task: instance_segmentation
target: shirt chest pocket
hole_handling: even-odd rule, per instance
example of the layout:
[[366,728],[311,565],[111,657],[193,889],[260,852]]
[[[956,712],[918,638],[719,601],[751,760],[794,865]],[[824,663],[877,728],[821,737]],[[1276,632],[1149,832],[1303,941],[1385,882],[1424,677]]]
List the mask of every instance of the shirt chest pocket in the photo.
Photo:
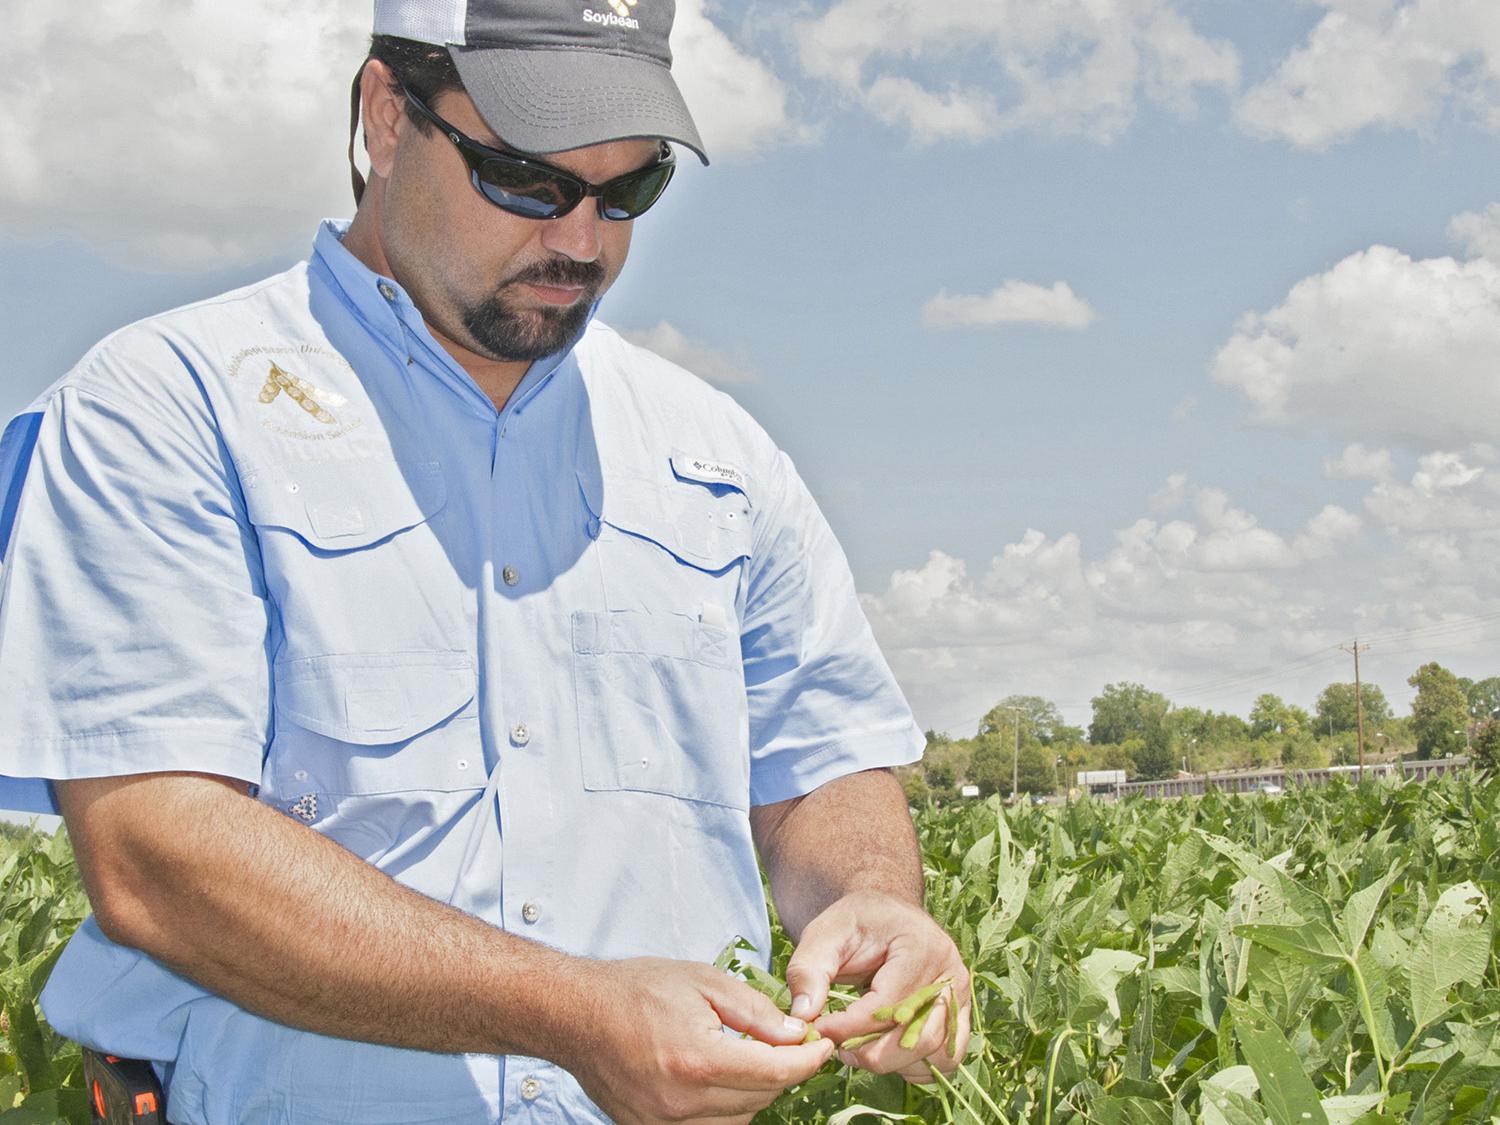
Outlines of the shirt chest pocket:
[[275,733],[261,797],[370,861],[379,861],[398,840],[416,848],[429,834],[441,830],[486,782],[475,700],[476,678],[473,660],[462,652],[388,652],[337,655],[282,661],[275,665]]
[[279,612],[283,633],[282,658],[299,659],[342,653],[449,651],[463,647],[461,588],[442,516],[447,502],[445,478],[437,461],[400,465],[390,459],[370,459],[280,465],[241,474],[247,511],[259,541],[268,594]]
[[572,617],[573,658],[583,782],[586,790],[650,792],[744,809],[748,807],[749,770],[747,709],[739,644],[738,595],[741,573],[751,547],[750,504],[740,490],[688,481],[609,480],[601,497],[588,498],[606,611],[576,611]]

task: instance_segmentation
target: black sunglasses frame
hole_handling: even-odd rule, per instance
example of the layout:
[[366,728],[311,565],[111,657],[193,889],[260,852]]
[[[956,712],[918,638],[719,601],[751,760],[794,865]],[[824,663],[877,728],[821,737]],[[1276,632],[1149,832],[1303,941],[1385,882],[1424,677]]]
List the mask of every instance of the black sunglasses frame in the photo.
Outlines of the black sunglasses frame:
[[[469,167],[471,184],[489,203],[510,214],[538,221],[560,218],[568,214],[587,198],[596,197],[599,216],[606,221],[617,222],[631,221],[647,211],[660,198],[675,172],[675,157],[669,145],[661,141],[659,158],[652,163],[597,185],[591,183],[569,172],[534,158],[500,150],[473,140],[439,115],[403,83],[401,89],[408,102],[454,144]],[[484,178],[483,169],[486,164],[495,164],[544,179],[563,202],[548,213],[538,213],[497,198],[485,189],[488,183],[498,191],[506,190]],[[609,202],[609,196],[648,177],[662,175],[661,183],[645,205],[630,211]],[[530,200],[545,207],[552,203],[517,192],[506,193]]]

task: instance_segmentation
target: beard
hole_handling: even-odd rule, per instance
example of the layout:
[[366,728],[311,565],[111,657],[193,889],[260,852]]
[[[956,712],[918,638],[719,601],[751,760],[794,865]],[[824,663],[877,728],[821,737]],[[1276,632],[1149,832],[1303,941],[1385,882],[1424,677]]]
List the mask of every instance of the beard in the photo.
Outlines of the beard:
[[[519,272],[504,282],[493,295],[462,310],[462,324],[483,352],[500,361],[534,361],[563,350],[582,333],[607,272],[601,261],[579,262],[566,259],[549,259]],[[562,287],[580,286],[584,289],[575,303],[561,307],[519,308],[505,298],[505,291],[513,285],[524,283]]]

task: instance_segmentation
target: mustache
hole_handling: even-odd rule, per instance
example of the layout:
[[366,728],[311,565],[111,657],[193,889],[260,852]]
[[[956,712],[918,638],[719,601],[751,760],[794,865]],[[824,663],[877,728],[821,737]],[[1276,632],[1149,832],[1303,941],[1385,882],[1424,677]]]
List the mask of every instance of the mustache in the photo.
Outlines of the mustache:
[[605,266],[598,260],[584,262],[563,258],[555,258],[541,261],[518,272],[510,280],[514,282],[554,287],[571,287],[596,288],[605,278]]

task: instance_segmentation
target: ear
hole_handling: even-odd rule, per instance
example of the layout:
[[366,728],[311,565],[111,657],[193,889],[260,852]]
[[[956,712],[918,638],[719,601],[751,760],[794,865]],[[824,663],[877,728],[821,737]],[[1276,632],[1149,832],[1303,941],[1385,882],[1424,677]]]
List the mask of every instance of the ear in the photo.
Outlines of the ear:
[[388,67],[381,61],[373,59],[367,63],[361,77],[362,119],[366,146],[372,176],[388,178],[393,164],[398,141],[402,131],[410,124],[406,114],[405,101]]

